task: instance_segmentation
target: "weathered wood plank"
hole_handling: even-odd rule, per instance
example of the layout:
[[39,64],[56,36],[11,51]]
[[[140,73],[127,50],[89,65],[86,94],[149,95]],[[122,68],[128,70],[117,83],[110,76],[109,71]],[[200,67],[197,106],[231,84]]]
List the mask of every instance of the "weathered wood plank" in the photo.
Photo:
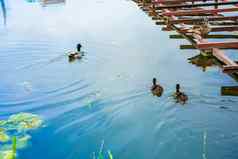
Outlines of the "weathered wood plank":
[[238,4],[238,1],[230,1],[228,2],[220,2],[206,3],[190,4],[174,5],[168,5],[160,6],[156,6],[155,9],[160,10],[164,9],[168,9],[183,8],[187,8],[202,7],[215,6],[219,6],[223,5],[221,6],[228,5],[234,5]]
[[211,28],[210,32],[225,32],[223,31],[229,32],[238,31],[238,26],[225,26],[221,27],[211,27],[210,30]]
[[222,68],[223,72],[227,73],[231,73],[238,72],[238,65],[230,65],[232,66],[226,65],[228,66],[223,66]]
[[230,66],[238,66],[237,63],[236,63],[225,55],[220,49],[214,48],[212,50],[213,57],[214,56],[220,61],[224,64]]
[[238,49],[238,42],[236,41],[234,42],[212,42],[202,43],[200,42],[196,44],[196,47],[199,49],[207,49],[218,48],[222,48],[220,49],[225,48],[234,49]]
[[[204,18],[194,18],[190,19],[183,19],[169,20],[169,23],[172,24],[179,24],[183,23],[185,24],[190,23],[191,25],[191,21],[193,23],[199,22],[203,22],[204,20]],[[234,21],[238,20],[238,16],[227,16],[225,17],[208,17],[207,20],[210,21],[223,21],[230,20]]]
[[[229,35],[217,34],[213,34],[211,35],[206,35],[202,38],[211,39],[234,39],[238,38],[238,35]],[[181,35],[179,34],[175,34],[173,35],[169,35],[170,38],[175,39],[183,39],[185,38]]]
[[163,16],[173,16],[171,15],[178,16],[189,16],[193,15],[208,14],[208,13],[215,14],[223,12],[234,12],[238,11],[238,7],[233,7],[235,8],[230,8],[214,9],[208,9],[204,10],[206,9],[192,10],[185,10],[175,11],[165,12],[167,13],[162,13]]
[[226,96],[238,96],[238,86],[222,86],[221,89],[221,95]]
[[[204,2],[204,0],[155,0],[151,3],[156,4],[172,3],[178,3],[193,2]],[[215,2],[213,1],[215,0],[206,0],[206,2],[211,1]]]

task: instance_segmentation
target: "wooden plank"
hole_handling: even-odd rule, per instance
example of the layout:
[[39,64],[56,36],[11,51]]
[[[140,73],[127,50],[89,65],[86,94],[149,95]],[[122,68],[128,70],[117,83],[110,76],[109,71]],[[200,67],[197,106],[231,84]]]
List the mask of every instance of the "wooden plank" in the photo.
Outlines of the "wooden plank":
[[231,1],[227,2],[220,2],[206,3],[190,4],[174,5],[167,5],[161,6],[157,6],[154,8],[158,10],[167,9],[172,9],[183,8],[187,8],[202,7],[217,6],[231,5],[235,5],[238,4],[238,1]]
[[238,42],[236,41],[232,42],[212,42],[202,43],[200,42],[196,44],[196,47],[199,49],[207,49],[218,48],[222,48],[220,49],[225,48],[234,49],[238,49]]
[[[198,49],[193,45],[180,45],[180,49]],[[224,50],[230,49],[228,48],[221,48]]]
[[216,21],[212,21],[214,22],[209,22],[210,25],[217,26],[227,26],[238,25],[238,22],[232,21],[234,22],[230,21],[220,21],[222,22]]
[[166,22],[162,21],[156,21],[156,25],[166,25]]
[[238,65],[224,54],[220,49],[214,48],[212,50],[213,57],[214,56],[220,61],[224,64],[230,66],[238,66]]
[[210,30],[211,28],[210,32],[225,32],[223,31],[229,32],[238,31],[238,26],[225,26],[221,27],[211,27]]
[[215,9],[211,9],[207,10],[209,9],[204,10],[206,9],[192,10],[172,11],[164,13],[161,14],[164,16],[173,16],[171,15],[178,16],[189,16],[193,15],[208,14],[208,13],[215,14],[222,12],[233,12],[238,11],[238,7],[234,7],[236,8],[231,8]]
[[232,65],[230,66],[223,66],[222,69],[224,73],[233,73],[238,72],[238,65]]
[[238,96],[238,86],[222,86],[221,89],[221,95],[226,96]]
[[197,48],[192,45],[180,45],[180,49],[184,50],[185,49],[195,49]]
[[[172,3],[177,3],[192,2],[204,2],[204,0],[156,0],[151,3],[156,4]],[[213,1],[215,0],[206,0],[206,2],[211,1],[215,2]]]
[[[238,35],[230,35],[216,34],[212,34],[210,35],[206,35],[202,38],[211,39],[209,38],[214,39],[234,39],[238,38]],[[178,34],[172,34],[174,35],[170,35],[168,36],[172,39],[184,39],[184,37],[182,35]]]
[[[183,24],[192,23],[190,22],[194,23],[199,22],[203,22],[204,20],[204,18],[194,18],[192,19],[183,19],[169,20],[169,23],[172,24],[178,24],[185,23]],[[238,20],[238,16],[227,16],[225,17],[208,17],[207,20],[210,21],[223,21],[230,20],[234,21]]]

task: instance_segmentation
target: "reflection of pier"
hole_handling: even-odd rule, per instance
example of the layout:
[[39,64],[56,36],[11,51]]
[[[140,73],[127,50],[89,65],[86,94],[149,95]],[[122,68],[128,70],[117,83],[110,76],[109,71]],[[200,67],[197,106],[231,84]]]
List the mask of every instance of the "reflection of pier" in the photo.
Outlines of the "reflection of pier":
[[0,3],[1,7],[3,16],[4,24],[6,24],[6,8],[4,0],[0,0],[1,5]]
[[53,4],[64,4],[65,2],[65,0],[41,0],[42,7],[43,6],[45,6]]
[[[171,36],[171,38],[186,39],[192,44],[190,45],[182,45],[181,48],[186,49],[197,49],[201,51],[203,55],[207,57],[198,56],[190,59],[190,62],[196,65],[201,67],[206,68],[205,65],[211,65],[213,60],[211,60],[208,56],[213,57],[221,67],[224,73],[231,75],[234,79],[238,80],[238,65],[234,59],[232,59],[225,54],[225,50],[238,49],[237,30],[238,32],[238,1],[236,0],[231,1],[217,0],[132,0],[137,3],[139,7],[155,20],[157,25],[165,25],[162,29],[164,31],[176,31],[178,34]],[[226,32],[226,35],[216,34],[220,32]],[[210,41],[210,39],[214,39],[215,40]],[[230,13],[231,15],[227,14],[225,13]],[[222,39],[228,39],[226,40],[220,40]]]
[[[216,65],[220,66],[223,72],[226,73],[238,81],[238,64],[237,59],[233,59],[226,55],[227,50],[237,50],[238,48],[238,0],[229,1],[227,0],[132,0],[154,20],[156,20],[156,25],[163,25],[162,30],[165,31],[175,31],[177,34],[170,35],[170,38],[177,39],[185,39],[189,41],[190,45],[181,45],[180,49],[195,49],[199,50],[201,54],[188,59],[191,64],[202,68],[204,72],[208,66],[209,67]],[[238,96],[238,86],[223,86],[221,89],[221,95]]]
[[222,86],[221,89],[221,95],[226,96],[238,96],[238,86]]
[[197,66],[197,67],[201,67],[203,71],[206,71],[207,68],[213,66],[215,63],[214,59],[215,60],[212,56],[205,56],[201,54],[200,54],[198,55],[197,55],[188,59],[189,60],[189,64],[190,63]]

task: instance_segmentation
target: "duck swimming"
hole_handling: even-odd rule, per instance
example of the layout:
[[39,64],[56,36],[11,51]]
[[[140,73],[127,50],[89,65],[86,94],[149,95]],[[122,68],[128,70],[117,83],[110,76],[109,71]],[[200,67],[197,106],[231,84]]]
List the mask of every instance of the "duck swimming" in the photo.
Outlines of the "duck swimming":
[[81,43],[77,44],[77,51],[73,51],[69,52],[68,59],[69,57],[69,61],[73,61],[77,59],[81,59],[84,55],[82,51],[81,53],[81,49],[82,45],[80,44]]
[[151,88],[151,91],[153,95],[158,97],[162,96],[163,92],[163,87],[161,85],[157,84],[156,80],[157,82],[156,78],[153,78],[153,84]]
[[185,93],[180,91],[180,84],[176,84],[176,92],[174,93],[174,97],[177,101],[178,102],[182,104],[185,104],[188,99],[188,97]]

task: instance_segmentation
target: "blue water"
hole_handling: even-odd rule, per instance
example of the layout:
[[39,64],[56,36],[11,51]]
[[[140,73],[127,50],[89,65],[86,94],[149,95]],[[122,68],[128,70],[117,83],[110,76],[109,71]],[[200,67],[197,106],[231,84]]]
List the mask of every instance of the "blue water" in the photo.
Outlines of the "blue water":
[[[199,53],[194,50],[179,50],[179,44],[188,44],[185,40],[173,40],[168,38],[169,32],[162,32],[160,27],[155,25],[153,21],[132,2],[123,0],[67,0],[65,4],[42,6],[41,3],[19,0],[5,0],[6,10],[6,25],[0,20],[0,71],[1,75],[0,86],[0,119],[4,119],[13,114],[21,112],[28,112],[40,115],[44,120],[44,127],[38,129],[31,132],[32,137],[31,142],[26,148],[18,151],[18,158],[25,159],[87,159],[92,158],[94,152],[98,152],[103,141],[105,150],[111,150],[115,159],[238,159],[238,97],[220,96],[220,86],[238,85],[232,78],[224,74],[216,67],[208,68],[206,72],[196,66],[189,64],[187,58],[194,56]],[[189,102],[183,106],[174,102],[170,96],[174,91],[176,83],[180,83],[183,91],[189,95]],[[67,51],[74,50],[78,42],[82,43],[86,55],[82,60],[69,63],[66,55]],[[156,77],[165,90],[164,95],[160,98],[152,96],[150,90],[152,77]],[[229,109],[219,109],[223,106]]]

